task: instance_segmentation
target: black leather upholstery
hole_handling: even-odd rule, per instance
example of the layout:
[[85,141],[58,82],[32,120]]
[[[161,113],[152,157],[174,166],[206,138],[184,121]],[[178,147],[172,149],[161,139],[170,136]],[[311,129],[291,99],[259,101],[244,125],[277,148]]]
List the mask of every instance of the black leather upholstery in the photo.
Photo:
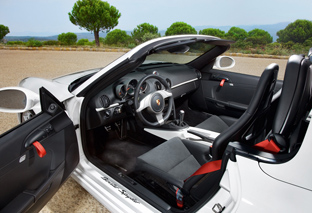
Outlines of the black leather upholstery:
[[[247,109],[241,117],[232,125],[225,131],[224,131],[217,137],[213,143],[212,156],[214,160],[221,159],[226,147],[230,141],[237,141],[246,142],[246,134],[253,134],[252,136],[253,138],[257,136],[256,134],[260,132],[258,128],[262,129],[264,125],[267,112],[268,112],[273,94],[273,90],[275,85],[278,71],[279,68],[277,64],[270,64],[264,71],[261,76],[257,85],[256,91],[252,98],[250,103]],[[251,127],[255,127],[251,133],[249,131]]]
[[294,55],[289,58],[286,68],[282,89],[282,91],[275,116],[273,122],[272,129],[272,133],[271,137],[274,137],[277,144],[284,152],[289,148],[289,143],[288,138],[300,121],[305,115],[310,108],[311,90],[311,70],[312,72],[311,62],[302,55]]

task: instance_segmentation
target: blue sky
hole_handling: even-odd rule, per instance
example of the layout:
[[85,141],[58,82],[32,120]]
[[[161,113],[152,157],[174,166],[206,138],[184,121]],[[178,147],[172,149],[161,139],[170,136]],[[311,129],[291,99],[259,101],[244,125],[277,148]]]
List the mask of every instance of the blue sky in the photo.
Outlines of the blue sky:
[[[146,22],[157,26],[159,30],[165,30],[173,23],[177,21],[182,21],[194,26],[206,26],[204,25],[221,26],[253,25],[272,24],[283,22],[292,22],[298,19],[303,19],[312,20],[311,11],[312,5],[312,1],[308,0],[304,1],[282,0],[263,0],[259,1],[247,0],[168,0],[110,0],[109,3],[117,8],[121,13],[118,26],[115,28],[132,31],[137,25]],[[71,10],[76,0],[0,0],[0,23],[9,27],[11,36],[20,35],[39,35],[43,36],[50,35],[55,35],[64,32],[85,32],[85,30],[81,30],[69,21],[68,14]]]

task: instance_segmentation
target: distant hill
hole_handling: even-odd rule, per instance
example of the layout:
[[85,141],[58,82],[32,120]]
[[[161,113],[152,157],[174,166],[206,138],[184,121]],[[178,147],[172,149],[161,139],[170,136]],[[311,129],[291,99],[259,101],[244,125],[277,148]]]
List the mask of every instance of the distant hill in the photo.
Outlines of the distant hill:
[[[36,40],[42,41],[53,40],[57,40],[58,36],[59,35],[53,35],[51,36],[5,36],[4,39],[8,41],[22,41],[26,42],[27,41],[31,38],[33,38]],[[77,40],[79,40],[83,38],[86,39],[90,40],[88,41],[93,41],[94,39],[94,34],[89,32],[84,32],[82,33],[75,33],[77,36]],[[99,36],[102,37],[106,37],[107,33],[100,33]],[[127,31],[128,34],[130,34],[130,30],[129,32]]]
[[[266,31],[273,37],[273,41],[277,41],[275,40],[279,37],[276,34],[278,30],[284,29],[288,26],[287,25],[291,23],[292,22],[281,22],[281,23],[266,25],[237,25],[236,27],[242,28],[243,29],[247,31],[247,32],[257,28],[260,29],[262,29]],[[226,32],[233,26],[196,26],[198,27],[193,27],[198,31],[207,28],[216,28],[224,31]]]
[[[245,29],[247,32],[256,28],[262,29],[270,33],[270,34],[273,38],[273,41],[276,41],[277,37],[276,32],[280,30],[285,28],[290,22],[284,22],[280,23],[267,25],[238,25],[235,27],[239,27]],[[51,40],[57,40],[58,35],[54,35],[50,36],[7,36],[3,37],[8,41],[27,41],[31,38],[42,41]],[[193,27],[198,31],[207,28],[214,28],[222,30],[226,32],[233,26],[216,26],[208,25],[206,26],[199,26]],[[85,32],[81,33],[74,33],[77,35],[77,39],[79,40],[83,38],[89,39],[89,41],[93,41],[94,39],[94,34],[89,32]],[[162,36],[165,35],[165,30],[161,30],[159,31]],[[106,33],[100,33],[99,37],[106,37]],[[130,30],[125,32],[130,35],[131,34]]]
[[[41,41],[53,40],[57,40],[58,36],[59,35],[54,35],[50,36],[5,36],[4,39],[6,39],[8,41],[22,41],[26,42],[27,41],[31,38],[35,38],[33,39]],[[94,34],[92,34],[88,32],[83,32],[85,33],[75,33],[77,36],[77,40],[79,40],[83,38],[89,39],[89,41],[93,41],[94,39]],[[105,37],[106,35],[106,33],[100,33],[100,37]]]

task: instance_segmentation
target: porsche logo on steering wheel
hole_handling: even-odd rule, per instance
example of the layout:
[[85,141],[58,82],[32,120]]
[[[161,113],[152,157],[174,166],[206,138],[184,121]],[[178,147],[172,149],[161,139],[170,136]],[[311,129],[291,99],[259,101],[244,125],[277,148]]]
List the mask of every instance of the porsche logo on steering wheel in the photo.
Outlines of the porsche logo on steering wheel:
[[157,99],[156,102],[159,107],[161,103],[159,99]]

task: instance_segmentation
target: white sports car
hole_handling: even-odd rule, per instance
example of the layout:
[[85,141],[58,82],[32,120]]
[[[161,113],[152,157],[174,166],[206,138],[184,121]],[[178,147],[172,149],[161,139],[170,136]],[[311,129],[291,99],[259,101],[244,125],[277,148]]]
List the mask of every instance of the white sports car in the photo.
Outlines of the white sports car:
[[18,87],[0,88],[0,112],[18,113],[21,124],[0,136],[0,212],[37,212],[43,207],[70,175],[100,202],[113,212],[310,212],[312,193],[312,174],[309,160],[312,148],[312,128],[310,124],[311,94],[311,60],[303,55],[294,55],[289,58],[283,82],[276,79],[279,68],[277,64],[268,65],[260,77],[230,72],[220,69],[233,67],[235,63],[231,57],[219,56],[229,49],[232,42],[209,36],[195,35],[180,35],[151,40],[135,48],[104,68],[89,70],[49,80],[31,77],[21,81]]

